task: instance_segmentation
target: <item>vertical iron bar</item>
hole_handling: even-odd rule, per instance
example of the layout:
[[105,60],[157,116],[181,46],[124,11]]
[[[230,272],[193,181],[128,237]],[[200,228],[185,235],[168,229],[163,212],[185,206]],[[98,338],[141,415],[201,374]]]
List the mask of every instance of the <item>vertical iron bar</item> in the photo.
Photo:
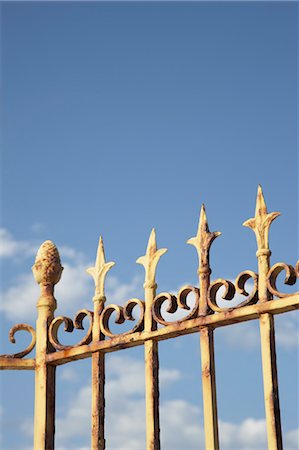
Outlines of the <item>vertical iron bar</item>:
[[214,356],[214,341],[213,330],[205,326],[200,332],[201,361],[202,373],[203,406],[204,416],[205,446],[206,450],[211,449],[215,450],[219,449],[218,424],[217,404],[216,393],[215,363]]
[[56,308],[56,301],[54,297],[54,286],[59,280],[63,269],[60,263],[60,259],[56,246],[50,241],[45,241],[38,251],[34,265],[32,269],[36,280],[40,287],[41,293],[37,305],[38,316],[36,323],[36,356],[35,379],[35,398],[34,421],[34,450],[50,450],[54,449],[55,418],[55,367],[46,364],[46,354],[52,350],[48,339],[48,329],[50,324],[54,317],[54,312]]
[[35,401],[34,424],[34,450],[49,450],[54,449],[55,415],[55,367],[46,365],[46,354],[48,351],[48,345],[47,334],[49,325],[54,317],[53,312],[55,308],[50,299],[43,302],[42,296],[38,303],[38,318],[36,324],[36,358],[35,381]]
[[[276,354],[275,336],[274,319],[272,315],[268,313],[260,314],[260,328],[261,350],[263,377],[265,409],[267,429],[268,445],[269,450],[282,450],[283,447],[282,438],[280,411]],[[258,252],[259,268],[259,298],[261,302],[267,301],[273,298],[267,290],[266,277],[270,267],[270,250],[269,253],[265,252]]]
[[[92,433],[91,446],[92,450],[105,450],[105,353],[101,352],[97,352],[92,355]],[[98,341],[104,338],[100,331],[100,327],[99,320],[103,307],[105,301],[105,297],[94,297],[94,310],[93,333],[93,341]]]
[[[215,360],[214,355],[214,332],[213,328],[205,326],[200,329],[200,344],[201,358],[202,380],[203,403],[205,441],[205,446],[207,450],[219,450],[218,421],[216,390]],[[221,234],[220,232],[210,232],[209,229],[204,205],[202,205],[197,235],[186,242],[196,247],[198,255],[199,263],[198,270],[200,289],[199,316],[205,316],[209,313],[208,300],[208,294],[210,283],[210,276],[211,272],[209,258],[210,247],[215,238]]]
[[[207,449],[219,450],[218,420],[216,389],[215,358],[214,355],[214,330],[209,327],[203,327],[200,331],[201,366],[202,370],[202,380],[203,402],[204,421],[205,441],[205,447]],[[210,270],[205,272],[202,268],[200,271],[200,302],[206,311],[208,289],[210,282]],[[203,312],[200,307],[199,315]]]
[[[145,379],[146,415],[146,446],[147,450],[160,450],[160,436],[159,413],[159,370],[158,347],[158,342],[153,340],[149,340],[144,343],[145,361]],[[145,272],[145,281],[144,285],[145,293],[145,303],[144,330],[147,332],[157,329],[157,324],[153,319],[152,310],[152,306],[156,293],[157,285],[155,281],[155,275],[158,262],[161,257],[168,249],[157,249],[156,240],[156,234],[154,228],[150,235],[145,255],[137,259],[136,262],[144,266]]]
[[[279,400],[276,358],[275,339],[274,320],[272,315],[268,313],[260,314],[260,326],[261,348],[264,390],[265,411],[266,417],[268,445],[269,450],[283,450],[282,438]],[[277,212],[268,213],[261,186],[258,189],[256,202],[255,217],[246,221],[243,225],[250,228],[255,232],[257,243],[257,247],[258,271],[259,275],[258,284],[258,296],[261,303],[271,300],[272,296],[268,290],[267,285],[267,277],[270,267],[270,260],[271,252],[269,248],[269,231],[271,223],[281,214]]]
[[[105,356],[104,352],[97,352],[92,355],[92,404],[91,419],[92,423],[91,446],[91,450],[105,450]],[[100,323],[100,314],[102,313],[106,299],[105,294],[105,279],[108,272],[115,263],[111,262],[106,263],[103,240],[100,235],[97,252],[95,266],[87,269],[87,273],[93,277],[95,285],[95,294],[93,298],[94,306],[92,337],[93,342],[104,340],[104,336],[101,332]]]
[[[145,387],[146,413],[146,446],[147,450],[160,450],[160,433],[159,410],[159,367],[158,346],[158,342],[153,340],[149,340],[144,343],[145,365],[145,378],[146,382]],[[145,315],[145,331],[150,331],[156,329],[156,324],[152,322],[151,307],[155,295],[156,285],[145,284],[145,300],[146,304]]]

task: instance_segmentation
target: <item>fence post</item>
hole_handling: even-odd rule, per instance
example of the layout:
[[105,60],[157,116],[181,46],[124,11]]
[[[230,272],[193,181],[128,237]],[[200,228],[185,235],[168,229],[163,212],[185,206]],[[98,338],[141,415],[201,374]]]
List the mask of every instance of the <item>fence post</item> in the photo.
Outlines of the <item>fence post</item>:
[[[206,449],[213,450],[219,449],[218,422],[216,391],[215,360],[214,357],[214,331],[211,327],[205,326],[200,329],[200,341],[201,357],[202,379],[203,401],[205,439],[205,445]],[[210,247],[215,238],[221,234],[220,232],[210,232],[209,229],[204,205],[202,205],[197,235],[186,242],[196,247],[198,255],[199,261],[198,273],[199,277],[200,291],[199,316],[206,316],[209,312],[209,307],[207,301],[211,271],[209,261],[209,255]]]
[[[91,446],[92,450],[105,450],[105,354],[102,352],[97,352],[92,354],[92,431]],[[86,270],[94,278],[95,286],[95,294],[93,298],[94,306],[94,311],[92,335],[93,342],[104,340],[104,336],[101,332],[100,325],[100,315],[104,308],[104,305],[106,300],[104,286],[106,276],[108,272],[115,263],[113,262],[106,263],[102,237],[100,237],[95,266]]]
[[54,317],[54,312],[56,308],[56,301],[54,297],[54,285],[59,281],[63,269],[61,265],[58,251],[55,245],[50,241],[45,241],[38,250],[36,257],[35,263],[32,268],[36,282],[40,285],[40,296],[37,305],[37,309],[38,315],[36,323],[36,355],[35,378],[35,400],[34,423],[34,450],[50,450],[54,449],[55,416],[55,367],[46,364],[46,354],[52,351],[48,338],[48,330],[50,323]]
[[[278,385],[276,357],[274,319],[272,314],[266,313],[260,314],[260,326],[261,348],[265,407],[268,443],[268,448],[272,450],[280,450],[283,448],[281,426]],[[267,285],[267,277],[270,267],[270,260],[271,252],[269,248],[269,229],[272,221],[281,214],[277,212],[268,213],[261,186],[259,186],[257,195],[255,217],[246,221],[243,225],[251,228],[255,232],[257,243],[258,273],[259,271],[258,288],[259,301],[262,303],[271,300],[272,296],[268,290]]]
[[[159,450],[160,448],[159,402],[159,369],[158,346],[158,342],[154,340],[148,340],[144,342],[145,360],[145,373],[146,383],[145,388],[146,410],[146,446],[147,450]],[[145,255],[137,259],[137,263],[142,264],[145,269],[145,280],[144,284],[145,294],[145,306],[144,329],[146,333],[157,329],[157,325],[152,316],[152,306],[156,293],[157,284],[155,278],[156,267],[160,258],[168,249],[161,249],[157,250],[155,230],[153,229],[151,233]]]

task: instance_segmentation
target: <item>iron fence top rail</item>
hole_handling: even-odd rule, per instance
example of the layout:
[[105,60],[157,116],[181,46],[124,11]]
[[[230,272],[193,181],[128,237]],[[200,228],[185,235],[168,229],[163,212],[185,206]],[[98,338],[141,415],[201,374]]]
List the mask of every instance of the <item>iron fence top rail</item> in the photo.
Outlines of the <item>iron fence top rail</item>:
[[149,340],[155,340],[160,341],[165,340],[183,335],[199,332],[200,328],[208,326],[212,328],[216,328],[247,321],[259,319],[260,315],[265,313],[278,314],[299,309],[299,294],[293,294],[286,298],[282,299],[273,300],[266,303],[252,305],[237,309],[203,317],[199,317],[180,323],[176,322],[154,331],[146,332],[136,332],[132,334],[114,336],[113,338],[92,343],[84,346],[74,347],[60,351],[47,354],[47,362],[56,365],[64,364],[70,361],[75,360],[88,358],[94,353],[99,351],[107,353],[142,345]]
[[[276,284],[281,273],[285,273],[285,284],[294,285],[299,277],[299,260],[294,266],[281,262],[270,266],[269,230],[272,222],[280,215],[278,212],[268,213],[262,190],[259,185],[256,200],[255,216],[244,222],[244,226],[251,228],[256,236],[257,246],[258,274],[249,269],[241,272],[234,281],[219,278],[210,282],[210,249],[213,242],[222,233],[209,231],[205,206],[202,205],[197,233],[186,242],[195,247],[198,257],[198,266],[199,286],[183,286],[177,294],[166,292],[156,294],[157,285],[155,279],[158,262],[168,249],[157,248],[155,228],[150,234],[145,254],[137,259],[137,263],[143,265],[145,271],[144,288],[144,300],[132,298],[124,305],[106,304],[105,283],[108,273],[115,263],[106,261],[103,240],[100,236],[94,267],[87,268],[87,273],[93,277],[95,288],[93,300],[94,310],[81,309],[73,319],[63,316],[53,317],[57,304],[54,294],[54,287],[59,281],[63,271],[58,250],[51,241],[45,241],[39,248],[32,268],[36,282],[40,285],[41,293],[37,306],[40,311],[49,310],[49,316],[47,320],[47,348],[45,358],[46,364],[56,365],[63,364],[73,359],[87,358],[96,352],[110,352],[139,345],[153,339],[157,341],[197,332],[200,327],[208,326],[212,329],[240,322],[257,319],[264,313],[277,314],[298,309],[298,293],[291,294],[280,292]],[[23,351],[9,355],[0,355],[0,370],[9,369],[34,369],[34,358],[26,359],[36,345],[36,330],[27,324],[17,324],[10,329],[9,340],[15,344],[15,333],[21,330],[26,331],[31,335],[31,343]],[[89,327],[79,342],[73,345],[65,345],[59,341],[59,331],[62,324],[65,331],[84,330],[84,325],[89,320]],[[113,319],[116,325],[128,322],[134,322],[130,330],[123,332],[111,331],[109,324]],[[179,310],[186,313],[184,318],[171,321],[170,316]],[[194,297],[193,307],[189,306],[189,294]],[[219,305],[220,295],[228,306]],[[230,300],[237,299],[244,298],[232,306]],[[140,311],[137,320],[134,319],[135,310]],[[165,311],[170,314],[165,318]]]
[[[108,353],[131,347],[143,345],[145,341],[153,339],[159,341],[170,339],[182,335],[195,333],[199,331],[201,327],[207,326],[216,328],[257,319],[264,313],[269,313],[275,315],[299,309],[299,294],[297,293],[284,298],[274,300],[264,303],[252,305],[203,317],[199,317],[183,322],[174,322],[174,323],[150,332],[136,332],[132,334],[123,334],[117,335],[110,339],[101,340],[84,345],[68,348],[47,354],[46,359],[47,363],[54,365],[60,365],[68,363],[68,362],[91,357],[93,353],[100,352]],[[35,370],[35,358],[13,358],[5,355],[0,357],[0,370]]]
[[[299,309],[299,292],[290,294],[281,291],[276,282],[281,273],[285,273],[285,285],[294,285],[299,277],[299,260],[294,266],[281,262],[270,265],[269,231],[271,223],[281,214],[277,212],[268,213],[262,190],[259,185],[257,194],[255,216],[242,224],[252,229],[256,236],[257,248],[258,271],[246,270],[240,273],[234,281],[220,278],[211,282],[210,247],[221,232],[210,232],[204,204],[201,209],[197,234],[186,242],[195,247],[198,257],[198,272],[199,286],[183,286],[176,295],[169,292],[157,293],[156,271],[159,260],[168,249],[157,249],[155,229],[151,232],[145,254],[135,261],[144,267],[144,299],[132,298],[123,305],[110,304],[106,306],[105,285],[106,276],[115,262],[106,262],[103,240],[100,236],[94,267],[86,269],[94,281],[93,311],[81,309],[73,319],[65,316],[54,316],[57,304],[54,294],[54,287],[59,281],[63,271],[58,250],[53,242],[45,241],[38,250],[32,270],[36,281],[40,287],[40,296],[37,303],[37,314],[36,329],[26,324],[17,324],[12,327],[9,334],[10,343],[15,343],[15,332],[25,331],[31,335],[31,343],[22,351],[8,355],[0,355],[0,370],[35,370],[35,405],[34,450],[54,450],[56,366],[91,357],[92,362],[91,450],[105,450],[105,354],[140,345],[144,345],[146,424],[146,450],[160,450],[159,397],[159,365],[158,342],[192,333],[200,333],[204,426],[206,449],[219,450],[218,415],[217,409],[214,344],[214,332],[216,328],[257,319],[260,325],[262,365],[268,444],[270,450],[279,450],[283,449],[281,427],[275,343],[274,315]],[[64,331],[83,330],[83,336],[77,344],[65,345],[60,342],[60,326],[64,324]],[[109,327],[113,318],[115,323],[134,322],[130,330],[117,333]],[[171,321],[170,316],[178,311],[185,312],[185,317]],[[35,348],[36,358],[25,358]],[[220,296],[228,302],[226,307],[219,303]],[[88,329],[84,330],[85,321],[89,321]],[[135,309],[140,312],[135,321]],[[190,296],[194,298],[190,304]]]

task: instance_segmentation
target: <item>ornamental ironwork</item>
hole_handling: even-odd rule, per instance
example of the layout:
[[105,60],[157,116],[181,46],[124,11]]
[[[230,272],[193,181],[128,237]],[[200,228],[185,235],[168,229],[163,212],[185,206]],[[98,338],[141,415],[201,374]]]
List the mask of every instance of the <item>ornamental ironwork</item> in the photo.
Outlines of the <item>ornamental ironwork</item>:
[[[299,308],[299,293],[289,294],[281,292],[277,286],[278,275],[285,272],[285,285],[294,285],[299,277],[299,260],[294,266],[281,262],[270,265],[269,231],[271,223],[281,214],[277,212],[268,213],[260,185],[257,194],[255,216],[242,224],[252,229],[256,236],[257,248],[258,271],[246,270],[240,273],[234,281],[223,279],[210,280],[211,270],[209,258],[211,245],[221,232],[210,232],[204,204],[201,209],[199,224],[196,236],[186,242],[195,247],[199,261],[198,268],[199,286],[183,286],[176,295],[169,292],[157,292],[156,271],[159,260],[168,249],[157,249],[155,229],[151,231],[145,255],[137,259],[137,263],[143,265],[145,272],[144,299],[130,298],[125,305],[106,304],[105,287],[106,276],[115,262],[106,262],[102,237],[99,241],[95,265],[86,271],[94,279],[95,291],[93,299],[93,311],[81,309],[73,319],[63,316],[53,317],[57,304],[54,294],[54,287],[59,281],[63,271],[58,250],[51,241],[44,242],[39,249],[32,269],[36,281],[40,287],[40,296],[37,303],[37,316],[36,329],[26,324],[18,324],[12,327],[9,334],[10,343],[15,343],[15,334],[22,329],[31,335],[31,341],[27,348],[17,353],[0,356],[0,369],[35,370],[35,399],[34,450],[54,450],[55,410],[55,379],[56,367],[79,359],[92,358],[92,401],[91,420],[92,424],[91,449],[96,450],[105,450],[105,353],[135,346],[143,345],[145,354],[146,440],[146,450],[160,450],[159,399],[159,377],[158,342],[190,333],[199,333],[201,354],[204,424],[206,449],[219,449],[214,350],[214,332],[216,328],[255,319],[259,320],[260,328],[265,409],[269,450],[282,450],[282,443],[274,328],[274,315],[294,310]],[[75,345],[65,345],[59,340],[58,331],[63,324],[65,332],[71,333],[74,329],[83,330],[85,336]],[[243,300],[231,307],[223,307],[219,301],[219,289],[223,299],[230,301],[241,296]],[[132,321],[131,330],[115,332],[116,325]],[[179,310],[185,311],[185,317],[171,321],[168,317]],[[89,322],[88,330],[84,330],[83,321],[86,317]],[[35,348],[36,358],[25,358]],[[110,324],[114,319],[113,331]]]

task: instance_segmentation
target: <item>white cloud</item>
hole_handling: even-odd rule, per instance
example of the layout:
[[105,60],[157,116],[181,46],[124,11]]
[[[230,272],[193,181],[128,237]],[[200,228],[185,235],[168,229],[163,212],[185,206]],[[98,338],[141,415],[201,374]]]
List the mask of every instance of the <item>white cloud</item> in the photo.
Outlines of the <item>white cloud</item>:
[[[220,445],[221,449],[254,450],[252,449],[263,450],[267,450],[266,421],[263,419],[248,418],[239,424],[233,424],[221,421],[219,423]],[[299,428],[288,432],[283,436],[284,450],[296,450],[298,447],[298,438]]]
[[173,369],[169,370],[170,369],[162,369],[164,370],[160,372],[159,379],[160,385],[166,384],[167,382],[171,382],[180,380],[182,377],[181,372],[177,370]]
[[107,280],[106,286],[107,296],[107,304],[109,303],[124,304],[128,300],[133,297],[138,297],[142,299],[143,297],[143,287],[142,289],[143,282],[141,276],[136,276],[132,279],[130,283],[120,283],[116,277],[108,275]]
[[[19,240],[14,237],[8,230],[4,228],[0,228],[0,258],[13,258],[11,259],[34,257],[36,254],[41,242],[37,243],[36,240],[32,241]],[[74,263],[78,263],[85,260],[85,255],[68,246],[59,246],[59,252],[61,257],[70,260]]]
[[4,228],[0,228],[0,257],[5,258],[23,257],[27,257],[35,253],[35,246],[28,242],[20,240],[16,240],[13,236],[8,230]]
[[[258,320],[254,320],[254,321],[242,323],[220,328],[215,331],[217,338],[226,343],[233,348],[239,348],[244,350],[249,349],[259,348],[260,344],[260,337],[259,324]],[[299,345],[299,334],[298,311],[291,311],[275,317],[275,330],[276,344],[284,350],[291,350],[297,348]]]
[[78,380],[78,374],[76,369],[72,366],[64,366],[58,371],[60,380],[68,382],[72,382],[73,381]]
[[35,308],[39,293],[38,287],[35,283],[32,275],[23,274],[16,278],[14,285],[10,287],[2,293],[2,300],[0,306],[1,311],[3,311],[8,319],[22,322],[35,319]]
[[203,428],[201,424],[202,420],[202,416],[200,408],[184,400],[178,399],[174,399],[162,403],[160,408],[161,424],[161,447],[166,450],[183,449],[193,449],[204,448],[204,437]]
[[276,327],[276,337],[277,343],[285,349],[290,349],[295,348],[299,346],[299,316],[298,311],[292,311],[277,317],[275,323]]
[[[94,283],[92,279],[86,272],[86,268],[90,267],[93,263],[88,263],[82,254],[71,248],[62,245],[60,251],[64,268],[60,282],[55,287],[55,297],[57,300],[57,308],[56,315],[67,315],[72,317],[79,309],[86,308],[92,310],[93,308],[92,298],[94,294]],[[30,272],[15,277],[13,285],[9,286],[2,294],[2,298],[0,306],[0,310],[4,312],[9,320],[23,321],[34,321],[36,317],[36,304],[39,297],[39,288],[34,279],[33,274]],[[107,303],[115,303],[122,304],[130,298],[134,296],[142,295],[142,282],[140,278],[136,277],[129,283],[122,283],[115,277],[108,275],[106,292],[107,298]]]
[[[117,355],[107,358],[106,404],[107,441],[109,449],[124,448],[131,450],[143,448],[145,436],[145,409],[144,394],[145,390],[144,367],[143,362],[131,357]],[[72,445],[73,440],[84,437],[88,442],[90,430],[91,385],[82,388],[68,406],[64,417],[57,418],[57,445],[59,449],[63,448],[68,445]],[[166,388],[171,383],[179,379],[181,375],[178,370],[165,369],[161,368],[160,374],[161,388]]]
[[[106,427],[107,449],[112,450],[145,450],[145,430],[144,369],[143,362],[134,358],[120,355],[113,355],[107,359],[106,408]],[[175,450],[204,448],[204,437],[202,412],[199,406],[178,398],[162,402],[160,406],[161,447],[166,450]],[[71,448],[78,450],[88,448],[90,436],[91,385],[80,388],[69,404],[64,405],[64,413],[57,417],[56,436],[56,448],[62,450]],[[238,424],[219,420],[220,447],[224,450],[236,449],[241,450],[267,450],[266,425],[264,419],[247,418]],[[176,370],[162,368],[160,372],[160,389],[166,389],[169,384],[174,382],[181,378],[181,374]],[[289,450],[295,450],[298,446],[298,430],[292,430],[284,435],[284,449]],[[28,436],[28,420],[22,428]],[[32,436],[32,423],[29,431]]]
[[[78,311],[82,309],[86,309],[93,310],[94,280],[86,273],[86,269],[94,264],[87,261],[83,254],[67,246],[60,246],[60,252],[64,268],[60,282],[55,287],[55,297],[57,301],[57,309],[55,313],[56,316],[63,315],[73,318]],[[37,315],[36,306],[39,296],[39,288],[35,281],[32,272],[25,273],[14,278],[13,284],[9,286],[2,292],[1,296],[0,309],[5,315],[8,320],[14,322],[28,322],[34,325]],[[143,293],[142,286],[142,280],[138,277],[133,278],[131,282],[127,283],[120,283],[117,278],[109,274],[107,278],[107,287],[106,292],[107,300],[107,304],[114,303],[121,304],[133,297],[139,296],[142,298]],[[82,332],[76,330],[74,333],[68,334],[63,333],[61,342],[67,344],[78,341],[83,337]],[[11,255],[16,254],[16,250],[12,250],[5,253]],[[18,341],[20,345],[22,343],[21,332]],[[120,326],[117,328],[119,333],[123,331]]]
[[253,322],[246,322],[238,324],[234,324],[230,326],[222,327],[215,330],[215,334],[217,341],[225,344],[231,348],[236,348],[244,350],[248,350],[258,348],[260,344],[260,334],[258,324],[258,320]]
[[219,426],[219,430],[221,446],[228,449],[232,448],[239,449],[249,450],[250,449],[267,449],[266,424],[264,419],[259,420],[251,418],[247,418],[240,424],[233,424],[225,422],[220,422]]
[[284,448],[291,450],[295,450],[299,448],[299,428],[298,428],[287,433],[285,441],[286,447]]
[[[89,281],[88,277],[85,273],[85,265],[71,265],[67,263],[64,266],[63,276],[60,282],[56,287],[55,292],[55,296],[57,300],[59,314],[65,314],[74,313],[78,309],[89,307],[92,305],[92,285]],[[1,309],[10,320],[31,321],[36,318],[36,304],[39,297],[39,288],[34,279],[32,274],[21,275],[15,280],[14,285],[10,286],[2,295]]]

